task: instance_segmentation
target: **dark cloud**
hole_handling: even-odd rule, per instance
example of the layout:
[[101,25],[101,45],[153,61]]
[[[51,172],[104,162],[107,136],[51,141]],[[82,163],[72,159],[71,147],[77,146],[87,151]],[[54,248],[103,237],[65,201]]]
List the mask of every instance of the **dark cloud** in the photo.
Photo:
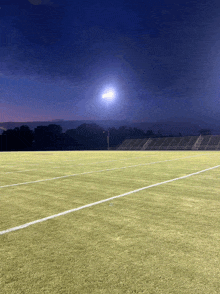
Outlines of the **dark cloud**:
[[189,2],[183,1],[164,1],[160,0],[150,1],[112,1],[107,3],[99,0],[95,1],[78,2],[67,0],[30,0],[24,1],[9,0],[1,2],[0,17],[0,29],[1,41],[0,45],[1,73],[14,78],[26,77],[46,83],[66,84],[75,88],[79,87],[79,92],[97,94],[101,86],[108,81],[117,84],[124,96],[134,96],[143,101],[147,98],[150,105],[153,100],[163,104],[170,103],[169,97],[176,97],[188,100],[180,104],[187,109],[197,107],[192,98],[201,95],[205,92],[209,95],[215,95],[218,90],[219,67],[218,46],[219,33],[218,26],[220,9],[218,1],[193,0]]

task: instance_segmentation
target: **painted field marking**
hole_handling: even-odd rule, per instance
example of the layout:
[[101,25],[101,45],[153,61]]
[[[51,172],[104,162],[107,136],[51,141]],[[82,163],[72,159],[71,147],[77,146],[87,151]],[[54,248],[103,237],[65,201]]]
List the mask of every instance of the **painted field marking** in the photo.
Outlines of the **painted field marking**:
[[220,167],[220,165],[219,165],[203,170],[193,173],[180,177],[165,181],[151,185],[134,190],[126,193],[115,196],[102,200],[95,202],[76,208],[69,210],[53,215],[40,219],[34,221],[18,226],[2,231],[0,231],[0,235],[3,235],[10,232],[26,228],[26,227],[49,220],[57,217],[62,216],[69,213],[76,211],[106,202],[107,202],[114,199],[126,196],[131,194],[136,193],[143,190],[154,187],[164,184],[172,182],[178,180],[187,178],[191,176],[195,175],[214,169]]
[[[128,160],[136,158],[140,158],[140,157],[135,157],[126,159],[114,160],[102,161],[90,163],[84,164],[76,164],[79,166],[91,165],[94,164],[101,163],[117,161],[119,162],[124,160]],[[27,170],[18,171],[4,172],[0,172],[0,174],[16,173],[21,172],[30,171],[37,170],[35,169],[31,169]],[[62,168],[61,167],[63,166],[61,165],[57,167],[52,167],[51,165],[50,169]],[[149,155],[147,156],[143,156],[146,157],[151,156]],[[50,163],[54,163],[52,162],[47,162]],[[142,158],[144,157],[141,157],[141,159]]]
[[[152,153],[151,155],[139,157],[126,158],[126,159],[115,160],[101,161],[89,163],[83,164],[77,164],[78,166],[85,165],[98,164],[96,163],[110,162],[117,161],[119,162],[124,160],[128,160],[136,158],[143,158],[148,157],[153,155]],[[15,173],[20,172],[24,172],[24,170],[20,171],[16,171],[4,172],[0,172],[0,174]],[[49,168],[59,168],[63,165],[61,165],[57,167],[52,167],[52,166]],[[37,170],[35,169],[28,169],[30,170],[25,170],[28,171]],[[45,162],[47,163],[51,163],[52,164],[56,162]],[[29,164],[32,165],[40,165],[38,164]],[[77,161],[75,160],[69,160],[72,161]],[[80,159],[78,160],[82,160],[84,159]],[[64,162],[67,160],[63,161]],[[24,163],[26,163],[25,161]],[[15,167],[14,165],[13,167]]]
[[0,189],[8,187],[10,187],[29,184],[35,183],[48,181],[65,178],[70,177],[87,174],[96,173],[107,171],[118,170],[123,169],[140,166],[144,166],[153,164],[165,162],[178,160],[181,159],[189,158],[198,156],[202,156],[200,155],[194,155],[196,156],[191,156],[178,158],[169,160],[153,162],[144,164],[133,165],[124,167],[116,168],[107,169],[95,171],[86,172],[75,174],[68,175],[57,177],[47,179],[43,179],[34,181],[20,183],[8,185],[0,186]]
[[[36,170],[38,169],[30,169],[28,170],[15,171],[9,172],[4,172],[4,174],[15,173],[24,172]],[[2,171],[1,174],[3,173]]]
[[144,158],[155,155],[153,154],[145,156],[134,157],[126,158],[124,158],[115,160],[101,161],[89,163],[83,164],[77,164],[80,165],[88,165],[100,163],[107,162],[119,161],[117,162],[133,159],[140,158]]

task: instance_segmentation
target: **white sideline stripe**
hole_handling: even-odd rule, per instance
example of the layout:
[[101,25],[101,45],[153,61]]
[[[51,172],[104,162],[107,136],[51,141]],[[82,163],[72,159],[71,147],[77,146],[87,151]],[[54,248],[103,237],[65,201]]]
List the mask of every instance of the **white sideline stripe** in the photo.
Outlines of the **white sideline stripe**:
[[[148,157],[153,155],[152,153],[151,155],[135,157],[127,158],[125,159],[115,160],[101,161],[89,163],[83,164],[76,164],[80,166],[84,165],[88,165],[100,163],[107,162],[119,161],[119,162],[124,160],[128,160],[138,158],[143,158]],[[16,171],[4,172],[0,172],[2,174],[12,173],[23,172],[24,170],[21,171]],[[30,170],[25,170],[26,171],[30,171],[35,170],[37,169],[28,169]],[[49,167],[52,168],[60,168],[60,166],[58,167]],[[78,161],[76,160],[68,160],[71,161]],[[40,165],[38,164],[30,164],[33,165]],[[46,162],[49,163],[55,163],[53,162]],[[84,159],[80,159],[78,160],[82,160]],[[66,159],[64,162],[67,161]]]
[[0,186],[0,188],[3,188],[16,186],[28,184],[41,182],[54,180],[63,178],[72,177],[74,176],[87,174],[96,173],[107,171],[118,170],[132,167],[143,166],[153,164],[170,161],[173,161],[181,159],[189,158],[199,156],[203,156],[201,155],[194,155],[196,156],[191,156],[178,158],[169,160],[153,162],[144,164],[141,164],[129,166],[117,168],[113,168],[109,169],[94,171],[86,172],[75,174],[68,175],[57,177],[46,179],[39,180],[27,182],[20,183],[8,185]]
[[28,170],[15,171],[9,172],[5,172],[5,174],[14,173],[24,172],[36,170],[38,169],[30,169]]
[[126,193],[115,196],[102,200],[95,202],[76,208],[69,210],[53,215],[40,219],[34,221],[15,227],[2,231],[0,231],[0,235],[1,235],[14,231],[22,229],[35,224],[38,223],[46,221],[50,219],[51,219],[76,211],[93,206],[99,204],[118,198],[126,196],[149,188],[158,186],[164,184],[172,182],[178,180],[182,179],[195,175],[220,167],[220,165],[218,165],[207,169],[180,177],[165,181],[151,185],[134,190]]
[[[146,155],[148,156],[135,157],[123,159],[118,160],[114,160],[102,161],[90,163],[84,164],[76,164],[80,166],[84,165],[88,165],[100,163],[107,162],[119,161],[119,162],[124,160],[128,160],[136,158],[140,158],[152,156],[153,155]],[[35,170],[37,169],[30,169],[28,170],[16,171],[4,172],[0,172],[2,174],[14,173],[23,172]],[[56,167],[49,167],[53,169],[53,168],[55,169],[56,168],[60,168],[60,166]],[[40,165],[38,164],[30,164],[33,165]],[[47,162],[50,163],[55,163],[53,162]],[[77,160],[73,160],[71,161],[75,161]],[[82,160],[84,159],[79,159]]]
[[100,163],[107,162],[119,161],[120,162],[121,161],[133,159],[139,158],[143,158],[151,156],[155,155],[154,154],[150,154],[152,155],[142,156],[137,157],[125,158],[117,160],[100,161],[96,162],[95,162],[83,164],[77,164],[80,165],[88,165]]

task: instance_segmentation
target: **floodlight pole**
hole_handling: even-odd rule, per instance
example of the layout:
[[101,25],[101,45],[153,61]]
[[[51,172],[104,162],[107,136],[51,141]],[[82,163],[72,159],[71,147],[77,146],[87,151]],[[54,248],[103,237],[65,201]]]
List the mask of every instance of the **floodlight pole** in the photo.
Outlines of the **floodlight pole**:
[[108,145],[108,151],[109,149],[109,129],[108,131],[107,141]]

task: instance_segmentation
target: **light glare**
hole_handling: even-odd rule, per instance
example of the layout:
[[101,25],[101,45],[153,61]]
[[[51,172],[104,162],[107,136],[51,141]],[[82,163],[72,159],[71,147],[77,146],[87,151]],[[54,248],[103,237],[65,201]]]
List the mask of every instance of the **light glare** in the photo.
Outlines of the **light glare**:
[[114,92],[113,91],[109,91],[105,93],[102,95],[102,99],[103,98],[111,100],[114,98]]
[[113,93],[111,92],[103,94],[103,98],[112,97],[113,97]]

